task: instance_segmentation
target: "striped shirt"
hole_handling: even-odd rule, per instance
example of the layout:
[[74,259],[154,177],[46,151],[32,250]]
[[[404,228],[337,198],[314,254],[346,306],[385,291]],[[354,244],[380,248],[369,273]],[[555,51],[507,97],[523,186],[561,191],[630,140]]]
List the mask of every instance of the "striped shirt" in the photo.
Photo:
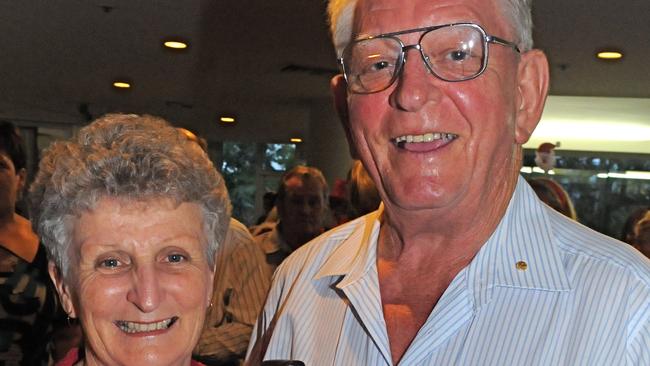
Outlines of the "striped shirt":
[[257,246],[247,228],[238,221],[231,219],[228,231],[223,245],[219,249],[216,261],[216,267],[212,305],[206,317],[205,326],[197,346],[194,351],[195,355],[209,359],[226,360],[241,357],[245,353],[253,326],[262,307],[270,284],[271,271],[266,267],[264,254]]
[[[650,262],[632,247],[595,232],[562,216],[540,202],[528,184],[521,177],[507,210],[499,225],[468,266],[461,270],[441,297],[400,361],[400,365],[650,365]],[[382,309],[376,262],[376,251],[381,209],[327,233],[293,253],[278,269],[264,310],[257,324],[249,350],[249,359],[254,360],[260,344],[269,343],[263,359],[298,359],[309,365],[392,365],[389,343]]]

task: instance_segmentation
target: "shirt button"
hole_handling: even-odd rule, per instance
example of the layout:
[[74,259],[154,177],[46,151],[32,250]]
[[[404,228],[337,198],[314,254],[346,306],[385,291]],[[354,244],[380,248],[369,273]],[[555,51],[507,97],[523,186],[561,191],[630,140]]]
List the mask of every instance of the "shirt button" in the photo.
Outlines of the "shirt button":
[[528,268],[528,264],[524,261],[518,261],[516,264],[516,268],[521,271],[526,271]]

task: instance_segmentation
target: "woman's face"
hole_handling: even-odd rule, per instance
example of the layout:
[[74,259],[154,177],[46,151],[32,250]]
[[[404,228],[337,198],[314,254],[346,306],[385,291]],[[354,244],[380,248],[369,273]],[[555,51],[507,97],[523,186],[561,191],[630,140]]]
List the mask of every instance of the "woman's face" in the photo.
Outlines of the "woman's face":
[[62,282],[51,269],[66,310],[70,315],[79,318],[85,335],[86,365],[188,365],[194,347],[201,332],[206,311],[211,299],[213,272],[204,253],[207,243],[203,228],[203,219],[200,206],[193,203],[184,203],[176,207],[169,201],[163,199],[141,202],[126,202],[104,197],[91,212],[83,213],[74,224],[69,276]]
[[18,193],[23,188],[24,180],[24,171],[16,171],[15,167],[11,159],[7,153],[0,150],[0,216],[13,214]]

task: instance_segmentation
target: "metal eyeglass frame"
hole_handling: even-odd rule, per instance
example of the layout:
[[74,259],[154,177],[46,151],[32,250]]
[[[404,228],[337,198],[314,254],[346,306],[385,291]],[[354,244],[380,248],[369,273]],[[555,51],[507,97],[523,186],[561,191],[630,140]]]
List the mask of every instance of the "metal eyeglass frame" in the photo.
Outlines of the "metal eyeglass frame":
[[[492,43],[511,48],[521,54],[519,47],[514,43],[492,35],[489,35],[482,27],[474,23],[464,22],[462,23],[453,23],[426,27],[406,30],[382,34],[375,36],[371,36],[355,40],[347,45],[338,61],[343,72],[344,78],[348,83],[348,76],[346,72],[343,56],[349,48],[360,42],[378,38],[389,38],[397,41],[401,46],[400,54],[397,62],[396,70],[390,81],[384,88],[370,92],[353,92],[357,94],[370,94],[382,91],[390,87],[400,75],[407,57],[407,51],[414,49],[418,50],[421,57],[428,70],[436,77],[444,81],[451,82],[457,82],[470,80],[476,78],[482,74],[487,68],[489,49],[488,44]],[[468,26],[477,30],[482,34],[483,42],[483,56],[481,69],[475,75],[461,79],[456,79],[452,80],[443,78],[436,73],[429,64],[427,57],[422,51],[421,42],[424,36],[432,31],[447,27],[455,27],[458,26]],[[423,32],[416,44],[406,45],[396,36],[405,34]]]

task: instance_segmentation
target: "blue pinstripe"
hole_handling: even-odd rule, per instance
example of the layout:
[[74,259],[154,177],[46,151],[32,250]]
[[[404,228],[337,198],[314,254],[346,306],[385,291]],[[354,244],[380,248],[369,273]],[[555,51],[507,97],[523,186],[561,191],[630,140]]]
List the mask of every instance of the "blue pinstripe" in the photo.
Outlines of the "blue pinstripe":
[[[650,261],[630,247],[573,222],[541,203],[521,177],[512,200],[501,223],[470,264],[455,277],[399,363],[406,365],[650,365]],[[391,365],[390,349],[381,307],[375,255],[379,228],[378,211],[325,234],[297,251],[279,267],[261,320],[254,331],[263,334],[273,316],[278,318],[264,359],[300,359],[308,365]],[[528,270],[518,270],[515,265],[519,260],[528,263]]]

